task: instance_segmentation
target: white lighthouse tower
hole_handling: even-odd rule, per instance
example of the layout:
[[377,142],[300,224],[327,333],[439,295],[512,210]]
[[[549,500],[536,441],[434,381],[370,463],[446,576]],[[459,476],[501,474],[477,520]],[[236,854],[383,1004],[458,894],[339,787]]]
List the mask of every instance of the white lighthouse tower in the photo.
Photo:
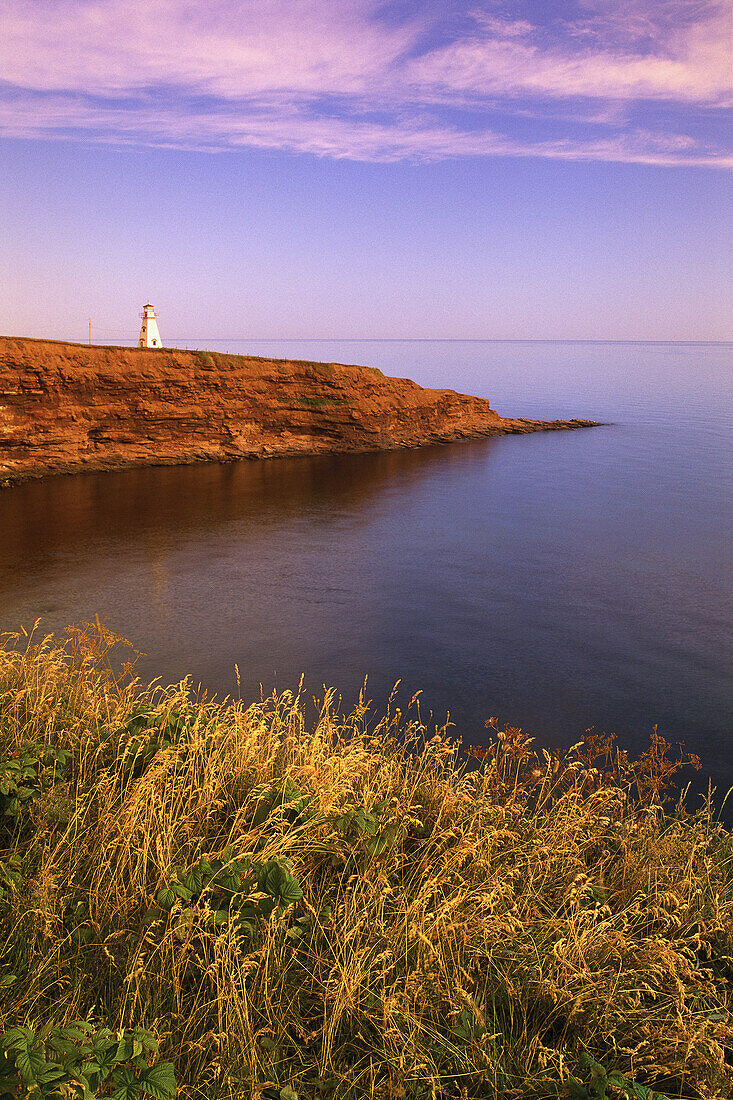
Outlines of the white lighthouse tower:
[[138,348],[158,348],[162,347],[160,336],[157,323],[156,314],[152,305],[147,302],[141,315],[142,323],[138,344]]

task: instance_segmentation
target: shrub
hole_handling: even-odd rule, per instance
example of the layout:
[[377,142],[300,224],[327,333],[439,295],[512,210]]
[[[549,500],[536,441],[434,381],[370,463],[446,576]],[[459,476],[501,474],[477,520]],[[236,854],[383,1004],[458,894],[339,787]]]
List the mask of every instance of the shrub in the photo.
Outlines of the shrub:
[[24,810],[67,772],[71,754],[68,750],[35,744],[25,744],[18,750],[0,757],[0,839],[4,831],[15,831],[22,827]]
[[31,1027],[13,1027],[0,1036],[0,1089],[11,1090],[0,1093],[0,1100],[47,1100],[61,1100],[65,1097],[81,1097],[85,1100],[108,1097],[118,1100],[137,1100],[141,1097],[151,1097],[155,1100],[170,1100],[177,1091],[172,1063],[149,1064],[150,1055],[158,1053],[158,1045],[153,1035],[144,1029],[137,1028],[114,1035],[108,1028],[96,1027],[85,1021],[77,1021],[66,1027],[46,1026],[37,1032]]

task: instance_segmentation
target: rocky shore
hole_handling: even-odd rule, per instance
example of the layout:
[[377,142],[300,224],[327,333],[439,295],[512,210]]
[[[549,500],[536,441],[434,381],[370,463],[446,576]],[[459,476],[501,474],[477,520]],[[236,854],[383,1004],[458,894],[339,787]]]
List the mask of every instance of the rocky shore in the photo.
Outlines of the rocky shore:
[[591,426],[591,420],[545,421],[501,418],[487,400],[447,390],[426,389],[409,380],[386,377],[374,368],[342,364],[284,360],[175,349],[152,350],[123,347],[102,347],[27,338],[0,337],[0,486],[50,474],[141,466],[250,459],[333,452],[365,451],[445,443],[462,438]]

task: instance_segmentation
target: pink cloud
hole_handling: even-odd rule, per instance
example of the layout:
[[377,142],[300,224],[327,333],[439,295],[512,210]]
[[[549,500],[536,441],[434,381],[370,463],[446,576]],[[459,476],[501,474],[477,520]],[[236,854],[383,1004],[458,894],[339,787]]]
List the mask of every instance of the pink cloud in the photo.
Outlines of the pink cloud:
[[[218,150],[242,147],[286,149],[339,158],[385,161],[407,158],[435,159],[454,156],[518,155],[676,164],[730,165],[730,157],[685,131],[685,110],[720,107],[731,100],[724,4],[706,0],[576,0],[583,16],[541,32],[517,12],[510,15],[474,12],[471,32],[420,52],[428,17],[387,25],[380,17],[379,0],[259,0],[255,3],[188,0],[4,0],[1,76],[13,94],[0,95],[0,134],[29,137],[82,136],[89,140]],[[677,109],[678,133],[630,123],[629,107],[641,100],[668,103]],[[537,120],[533,137],[520,139],[504,123],[511,116]],[[541,128],[550,120],[567,125],[566,137],[547,140]],[[455,112],[472,111],[472,126],[456,124]]]
[[230,97],[245,96],[286,89],[289,93],[358,93],[386,74],[415,37],[410,28],[387,31],[370,17],[378,4],[344,0],[259,0],[245,5],[213,0],[204,3],[181,0],[4,0],[2,59],[3,80],[21,87],[48,90],[83,90],[86,94],[109,95],[160,85]]
[[[409,64],[407,79],[432,91],[470,92],[477,97],[526,93],[552,97],[584,96],[611,99],[652,99],[722,106],[730,104],[733,88],[731,61],[731,23],[729,7],[718,2],[696,6],[704,12],[697,21],[674,27],[655,23],[651,6],[622,5],[626,42],[610,48],[596,41],[584,46],[576,24],[570,40],[542,47],[528,30],[519,34],[503,32],[500,19],[489,22],[479,20],[477,32],[464,40],[450,43]],[[608,5],[603,15],[589,20],[582,25],[590,37],[604,41],[611,37],[620,13]],[[652,36],[656,50],[640,49],[639,39]]]
[[236,111],[168,111],[163,117],[156,108],[138,109],[133,116],[124,108],[109,106],[102,111],[83,100],[54,94],[40,101],[28,99],[15,104],[11,110],[0,101],[0,135],[34,138],[84,133],[91,142],[109,142],[113,132],[115,144],[141,145],[215,152],[236,148],[279,149],[333,158],[378,162],[405,160],[435,160],[458,156],[539,156],[553,159],[614,161],[663,165],[683,164],[733,167],[733,157],[697,149],[695,141],[687,135],[653,133],[639,130],[594,140],[517,141],[489,129],[467,131],[420,117],[406,118],[387,124],[358,119],[314,118],[297,105],[273,113],[266,105],[243,113]]

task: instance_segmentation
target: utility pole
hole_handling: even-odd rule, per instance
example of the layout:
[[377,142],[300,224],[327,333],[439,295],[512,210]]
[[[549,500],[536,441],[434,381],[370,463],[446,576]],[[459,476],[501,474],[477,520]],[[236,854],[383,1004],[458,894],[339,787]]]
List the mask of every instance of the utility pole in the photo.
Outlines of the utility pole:
[[89,319],[89,345],[91,346],[92,341],[91,338],[91,328],[92,324],[91,317]]

